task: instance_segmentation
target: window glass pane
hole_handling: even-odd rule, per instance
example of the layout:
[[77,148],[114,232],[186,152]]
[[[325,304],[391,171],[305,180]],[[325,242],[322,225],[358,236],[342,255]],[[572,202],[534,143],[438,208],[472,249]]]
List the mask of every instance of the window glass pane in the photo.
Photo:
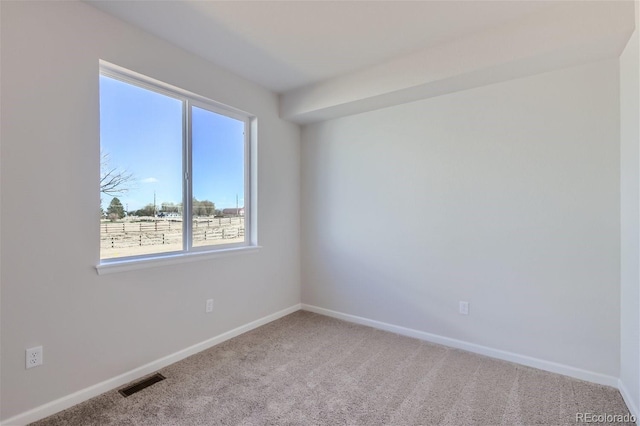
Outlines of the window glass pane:
[[244,122],[197,107],[191,107],[192,131],[192,192],[193,198],[192,243],[193,247],[245,242],[245,219],[244,215],[245,197],[244,191],[245,185],[245,153]]
[[105,259],[182,250],[182,181],[182,101],[171,97],[102,75],[100,81],[101,198],[100,239],[100,258]]

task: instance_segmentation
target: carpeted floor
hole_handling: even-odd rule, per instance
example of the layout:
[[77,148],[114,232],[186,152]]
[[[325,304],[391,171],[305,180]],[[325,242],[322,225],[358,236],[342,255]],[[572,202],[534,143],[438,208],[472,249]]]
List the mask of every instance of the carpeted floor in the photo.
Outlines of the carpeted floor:
[[576,413],[611,414],[629,414],[618,390],[425,342],[303,311],[295,313],[160,370],[167,379],[126,398],[114,390],[36,423],[40,425],[380,425],[552,425],[576,424]]

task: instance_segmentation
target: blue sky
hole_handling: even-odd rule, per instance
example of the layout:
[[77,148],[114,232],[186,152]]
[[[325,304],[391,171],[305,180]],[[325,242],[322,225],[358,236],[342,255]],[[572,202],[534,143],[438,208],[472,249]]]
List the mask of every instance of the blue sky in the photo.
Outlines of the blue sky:
[[[104,76],[100,76],[100,124],[101,152],[109,154],[109,167],[124,170],[135,175],[127,193],[117,196],[127,210],[137,210],[154,201],[154,190],[158,207],[163,202],[182,202],[182,101]],[[200,200],[208,200],[214,202],[217,208],[235,207],[237,194],[240,206],[244,206],[244,122],[196,107],[192,107],[192,159],[193,196]],[[102,207],[106,209],[113,198],[102,194]]]

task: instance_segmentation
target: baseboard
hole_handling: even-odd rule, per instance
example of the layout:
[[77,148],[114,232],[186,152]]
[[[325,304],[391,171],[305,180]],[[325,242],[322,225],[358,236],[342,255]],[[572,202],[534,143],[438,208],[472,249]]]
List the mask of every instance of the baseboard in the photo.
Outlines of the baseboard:
[[290,307],[259,319],[169,355],[125,373],[38,407],[0,422],[1,426],[15,426],[24,425],[44,418],[128,383],[152,373],[162,368],[249,331],[297,311],[301,309],[301,304],[297,304]]
[[640,424],[640,418],[639,420],[640,412],[638,409],[637,401],[634,401],[629,392],[623,381],[620,379],[618,382],[618,388],[629,410],[631,415],[633,415],[636,419],[636,424]]
[[307,304],[302,304],[302,309],[308,311],[383,330],[406,336],[463,350],[547,371],[595,383],[618,388],[618,378],[570,366],[497,349],[421,331],[335,311]]
[[0,422],[0,426],[14,426],[25,425],[49,416],[147,375],[176,362],[294,312],[300,309],[387,331],[447,346],[560,374],[591,382],[618,388],[632,415],[638,418],[640,413],[636,404],[631,398],[623,382],[617,378],[565,365],[446,337],[379,321],[335,311],[307,304],[297,304],[290,307],[259,319],[184,349],[120,375],[15,416]]

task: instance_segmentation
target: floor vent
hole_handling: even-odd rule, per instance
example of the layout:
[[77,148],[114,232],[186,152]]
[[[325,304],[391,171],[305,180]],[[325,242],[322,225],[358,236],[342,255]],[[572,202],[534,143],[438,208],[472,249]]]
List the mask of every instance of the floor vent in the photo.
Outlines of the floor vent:
[[119,390],[118,392],[125,397],[127,397],[144,389],[152,385],[165,379],[165,377],[158,373],[157,373],[141,381],[131,385]]

